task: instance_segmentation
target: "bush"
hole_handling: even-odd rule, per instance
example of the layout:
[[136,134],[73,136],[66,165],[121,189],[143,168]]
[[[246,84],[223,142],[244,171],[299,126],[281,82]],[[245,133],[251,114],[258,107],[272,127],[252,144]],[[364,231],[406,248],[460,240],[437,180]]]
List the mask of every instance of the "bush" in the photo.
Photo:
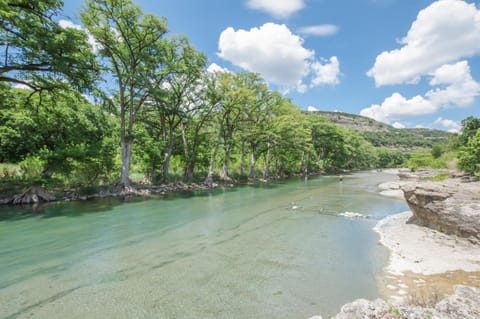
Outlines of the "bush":
[[40,177],[43,172],[45,165],[45,161],[43,160],[38,156],[29,156],[19,163],[20,168],[22,173],[24,177],[29,178],[33,178]]
[[476,174],[480,173],[480,129],[477,131],[475,136],[470,137],[466,145],[461,148],[458,155],[459,161],[459,168],[470,174]]
[[413,152],[411,158],[408,160],[407,165],[412,171],[416,171],[419,168],[432,168],[434,169],[447,168],[447,164],[443,160],[439,159],[440,158],[435,159],[430,151],[426,150],[418,150]]

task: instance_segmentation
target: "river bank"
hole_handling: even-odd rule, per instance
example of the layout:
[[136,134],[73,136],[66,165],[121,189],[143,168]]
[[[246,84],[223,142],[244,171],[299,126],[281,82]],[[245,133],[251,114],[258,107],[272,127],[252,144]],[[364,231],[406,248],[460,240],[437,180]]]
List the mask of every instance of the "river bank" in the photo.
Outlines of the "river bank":
[[427,181],[438,172],[427,171],[414,175],[404,171],[389,170],[390,174],[397,176],[392,181],[379,185],[380,193],[385,196],[405,199],[412,210],[387,217],[378,222],[374,229],[380,235],[380,243],[390,251],[389,261],[379,282],[379,288],[382,299],[371,301],[360,299],[343,306],[339,314],[333,317],[339,319],[374,318],[480,318],[480,246],[478,241],[479,235],[475,230],[479,222],[472,222],[477,217],[479,205],[478,197],[480,186],[476,179],[457,174],[450,174],[450,178],[438,183]]

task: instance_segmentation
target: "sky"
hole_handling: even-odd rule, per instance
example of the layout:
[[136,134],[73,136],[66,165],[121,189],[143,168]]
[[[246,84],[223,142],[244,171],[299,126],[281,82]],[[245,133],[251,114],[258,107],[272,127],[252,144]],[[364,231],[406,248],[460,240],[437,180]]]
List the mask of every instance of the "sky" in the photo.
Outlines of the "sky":
[[[426,127],[455,132],[459,130],[461,120],[469,116],[480,117],[480,1],[466,0],[236,0],[133,0],[144,12],[167,18],[169,35],[180,34],[186,35],[194,46],[208,56],[210,70],[248,71],[261,74],[272,90],[277,90],[303,110],[337,111],[363,115],[400,128]],[[63,25],[80,24],[79,13],[84,0],[64,0]]]

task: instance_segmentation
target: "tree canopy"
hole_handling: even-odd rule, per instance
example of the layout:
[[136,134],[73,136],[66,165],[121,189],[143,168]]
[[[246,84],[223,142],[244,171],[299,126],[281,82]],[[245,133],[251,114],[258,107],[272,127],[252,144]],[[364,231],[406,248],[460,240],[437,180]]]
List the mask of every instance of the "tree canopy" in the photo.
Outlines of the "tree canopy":
[[59,0],[0,0],[0,43],[3,54],[2,64],[0,68],[0,82],[22,85],[36,91],[41,90],[49,90],[60,87],[64,87],[65,82],[69,83],[79,90],[84,90],[92,87],[98,71],[98,67],[91,47],[88,42],[86,33],[76,28],[63,28],[55,20],[63,6],[63,1]]

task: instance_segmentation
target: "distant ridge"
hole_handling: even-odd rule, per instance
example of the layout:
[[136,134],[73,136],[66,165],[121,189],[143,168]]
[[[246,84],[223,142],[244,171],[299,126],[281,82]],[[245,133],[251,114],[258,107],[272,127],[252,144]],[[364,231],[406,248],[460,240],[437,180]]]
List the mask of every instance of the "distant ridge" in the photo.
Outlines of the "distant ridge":
[[322,116],[328,119],[333,123],[349,130],[356,131],[360,133],[375,146],[406,150],[425,147],[428,148],[434,145],[445,141],[452,134],[445,131],[422,128],[408,128],[398,129],[388,124],[382,123],[370,118],[358,115],[340,112],[314,111],[309,111],[305,114],[313,114]]
[[350,130],[360,131],[385,132],[395,128],[391,127],[393,126],[383,123],[382,123],[370,118],[358,115],[340,112],[315,111],[313,112],[308,112],[308,113],[321,115],[327,118],[332,122],[336,124],[344,127]]

